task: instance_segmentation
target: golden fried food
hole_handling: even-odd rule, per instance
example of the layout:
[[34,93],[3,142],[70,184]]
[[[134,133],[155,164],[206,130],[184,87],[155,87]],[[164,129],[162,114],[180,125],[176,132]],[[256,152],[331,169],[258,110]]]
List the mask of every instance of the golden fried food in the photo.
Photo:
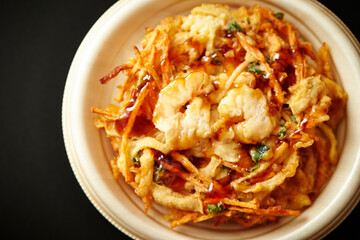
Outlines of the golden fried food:
[[190,222],[197,222],[213,219],[215,226],[229,220],[247,226],[276,220],[280,216],[297,216],[304,209],[312,204],[336,166],[338,155],[334,131],[345,114],[347,94],[335,81],[328,58],[328,46],[324,43],[318,52],[314,51],[311,44],[300,40],[295,28],[284,19],[284,15],[256,5],[250,8],[242,7],[233,10],[224,5],[204,4],[191,10],[191,15],[165,18],[156,28],[147,28],[140,48],[134,47],[135,56],[126,63],[117,67],[99,81],[104,85],[121,72],[127,77],[116,98],[117,104],[111,104],[104,110],[93,107],[91,111],[98,114],[95,120],[96,127],[105,131],[110,140],[116,155],[110,164],[115,179],[122,175],[125,181],[133,187],[135,192],[143,200],[146,212],[154,202],[167,207],[170,211],[166,217],[173,227]]

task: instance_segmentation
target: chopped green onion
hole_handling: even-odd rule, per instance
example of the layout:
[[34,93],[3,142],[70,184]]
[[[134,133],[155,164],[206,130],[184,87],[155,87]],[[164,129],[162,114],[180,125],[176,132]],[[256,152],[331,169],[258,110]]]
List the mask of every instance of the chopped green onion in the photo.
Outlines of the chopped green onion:
[[161,185],[167,186],[171,185],[174,180],[174,175],[173,175],[168,171],[160,166],[156,168],[153,174],[153,181],[158,184]]
[[260,63],[258,62],[252,62],[247,66],[247,70],[250,72],[251,72],[262,75],[263,76],[266,74],[261,70],[260,69]]
[[233,33],[237,31],[239,32],[243,32],[244,31],[236,21],[231,21],[233,22],[228,22],[226,26],[226,29],[228,33]]
[[249,173],[251,173],[258,169],[259,165],[258,162],[256,162],[253,168],[249,170],[245,169],[244,170]]
[[240,26],[236,21],[230,21],[232,22],[228,22],[226,26],[226,34],[227,32],[226,36],[229,37],[233,37],[235,32],[244,32],[246,31],[242,28]]
[[133,163],[135,167],[139,167],[140,165],[140,161],[139,157],[133,157],[132,161],[133,159]]
[[285,139],[287,135],[286,133],[287,127],[284,125],[279,126],[281,127],[279,132],[278,134],[278,138],[281,140]]
[[283,20],[284,14],[285,13],[279,12],[278,12],[274,14],[274,18],[275,17],[280,20]]
[[207,205],[208,211],[211,214],[215,214],[220,213],[224,211],[224,204],[223,206],[222,202],[220,202],[216,204],[209,204]]
[[257,146],[257,148],[251,150],[250,153],[251,158],[255,163],[260,160],[267,150],[268,151],[270,148],[268,146],[260,144],[260,145]]
[[258,161],[262,158],[266,151],[267,152],[270,148],[268,146],[261,144],[254,149],[250,150],[250,152],[251,160],[256,163],[255,164],[253,168],[249,170],[245,169],[244,170],[249,173],[251,173],[258,169],[259,166]]
[[231,169],[223,165],[221,165],[222,167],[222,169],[224,169],[229,172]]
[[156,168],[153,174],[153,178],[154,182],[156,182],[158,184],[162,185],[163,183],[163,179],[165,171],[165,169],[159,166],[159,167]]

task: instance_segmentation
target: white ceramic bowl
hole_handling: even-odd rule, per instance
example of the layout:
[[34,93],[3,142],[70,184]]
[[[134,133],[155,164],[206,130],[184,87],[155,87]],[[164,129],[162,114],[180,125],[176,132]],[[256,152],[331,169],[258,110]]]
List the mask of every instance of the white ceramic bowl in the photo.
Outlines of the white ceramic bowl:
[[[78,50],[69,71],[63,99],[63,130],[66,148],[72,168],[82,188],[92,203],[114,226],[135,239],[310,239],[323,237],[346,217],[359,200],[360,192],[360,153],[360,127],[358,123],[360,113],[357,109],[360,103],[360,72],[359,43],[341,21],[327,9],[314,0],[285,0],[269,1],[221,0],[214,1],[194,0],[179,1],[175,0],[123,0],[116,3],[99,19],[86,36]],[[112,101],[117,91],[115,87],[123,78],[119,77],[103,87],[97,80],[119,64],[125,63],[132,54],[132,46],[139,43],[145,32],[144,28],[157,25],[163,17],[188,14],[190,9],[203,2],[220,3],[236,7],[242,5],[257,4],[284,12],[286,19],[298,29],[302,37],[312,43],[316,50],[324,40],[330,47],[334,72],[337,79],[349,94],[347,115],[338,132],[341,155],[338,167],[323,191],[311,207],[304,211],[298,218],[283,218],[276,224],[246,228],[234,224],[225,224],[213,229],[210,223],[191,224],[170,229],[168,224],[160,216],[164,209],[156,205],[145,215],[142,202],[122,180],[115,181],[107,164],[114,154],[105,135],[94,127],[93,120],[94,115],[90,113],[90,108],[94,106],[103,108]]]

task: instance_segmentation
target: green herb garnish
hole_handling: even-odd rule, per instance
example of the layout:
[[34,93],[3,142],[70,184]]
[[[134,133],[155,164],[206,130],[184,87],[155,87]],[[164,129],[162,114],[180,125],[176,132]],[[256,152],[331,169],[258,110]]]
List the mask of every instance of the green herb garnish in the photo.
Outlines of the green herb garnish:
[[260,71],[260,66],[261,66],[259,62],[252,62],[247,66],[247,70],[250,72],[251,72],[262,75],[263,77],[265,74],[261,69]]
[[221,168],[229,172],[231,169],[223,165],[220,165],[223,167]]
[[251,170],[244,169],[246,172],[251,173],[258,169],[259,165],[258,162],[256,162],[253,168],[249,169]]
[[224,211],[224,206],[222,202],[220,202],[216,204],[209,204],[207,205],[208,211],[211,214],[216,214],[220,213]]
[[244,32],[246,31],[242,28],[240,26],[236,21],[231,21],[227,23],[226,28],[226,34],[227,32],[226,36],[229,37],[233,37],[235,32]]
[[258,169],[259,166],[258,161],[262,158],[266,151],[268,151],[270,148],[268,146],[261,144],[254,149],[250,150],[250,152],[251,160],[256,163],[255,164],[253,168],[249,170],[245,169],[244,170],[249,173],[251,173]]
[[153,174],[153,178],[154,182],[156,182],[158,184],[162,185],[163,183],[163,178],[165,174],[165,171],[167,171],[163,168],[159,166],[159,167],[156,168]]
[[139,167],[140,165],[140,161],[139,157],[133,157],[132,161],[133,159],[133,163],[135,167]]
[[161,185],[167,186],[171,185],[174,180],[174,175],[172,175],[169,171],[165,169],[160,166],[156,168],[153,174],[153,181],[158,184]]
[[268,146],[264,145],[260,144],[262,145],[258,145],[255,149],[250,150],[250,154],[252,161],[256,162],[255,163],[259,161],[265,153],[267,151],[270,149]]
[[278,138],[281,140],[285,139],[287,135],[286,133],[287,129],[288,128],[284,125],[281,125],[280,128],[280,130],[278,134]]
[[295,115],[291,115],[291,120],[294,122],[292,123],[298,124],[297,120]]
[[284,13],[280,12],[278,12],[274,14],[274,18],[275,17],[280,20],[283,20],[284,16]]
[[228,22],[226,26],[226,29],[228,33],[233,33],[237,31],[239,32],[243,32],[243,30],[240,26],[236,21],[230,21],[232,22]]

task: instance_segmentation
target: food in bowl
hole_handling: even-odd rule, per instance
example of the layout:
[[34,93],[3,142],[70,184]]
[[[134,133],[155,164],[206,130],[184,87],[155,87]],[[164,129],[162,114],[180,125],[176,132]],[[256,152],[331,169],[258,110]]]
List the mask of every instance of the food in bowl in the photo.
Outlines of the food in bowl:
[[347,95],[334,79],[328,54],[328,47],[324,42],[317,54],[310,43],[300,40],[299,34],[291,24],[284,20],[284,14],[256,5],[250,8],[244,6],[233,10],[224,5],[204,4],[193,9],[190,15],[165,18],[156,28],[147,28],[140,47],[134,46],[134,57],[124,64],[117,67],[99,81],[105,84],[122,72],[127,77],[115,99],[118,104],[109,104],[104,111],[93,106],[92,112],[99,114],[95,119],[96,128],[103,129],[110,140],[116,156],[109,162],[115,179],[122,176],[144,203],[146,213],[154,202],[169,208],[169,213],[165,216],[173,227],[190,222],[197,222],[213,219],[215,226],[230,221],[246,226],[275,221],[281,216],[296,216],[312,204],[336,166],[338,158],[337,143],[334,131],[345,114]]

